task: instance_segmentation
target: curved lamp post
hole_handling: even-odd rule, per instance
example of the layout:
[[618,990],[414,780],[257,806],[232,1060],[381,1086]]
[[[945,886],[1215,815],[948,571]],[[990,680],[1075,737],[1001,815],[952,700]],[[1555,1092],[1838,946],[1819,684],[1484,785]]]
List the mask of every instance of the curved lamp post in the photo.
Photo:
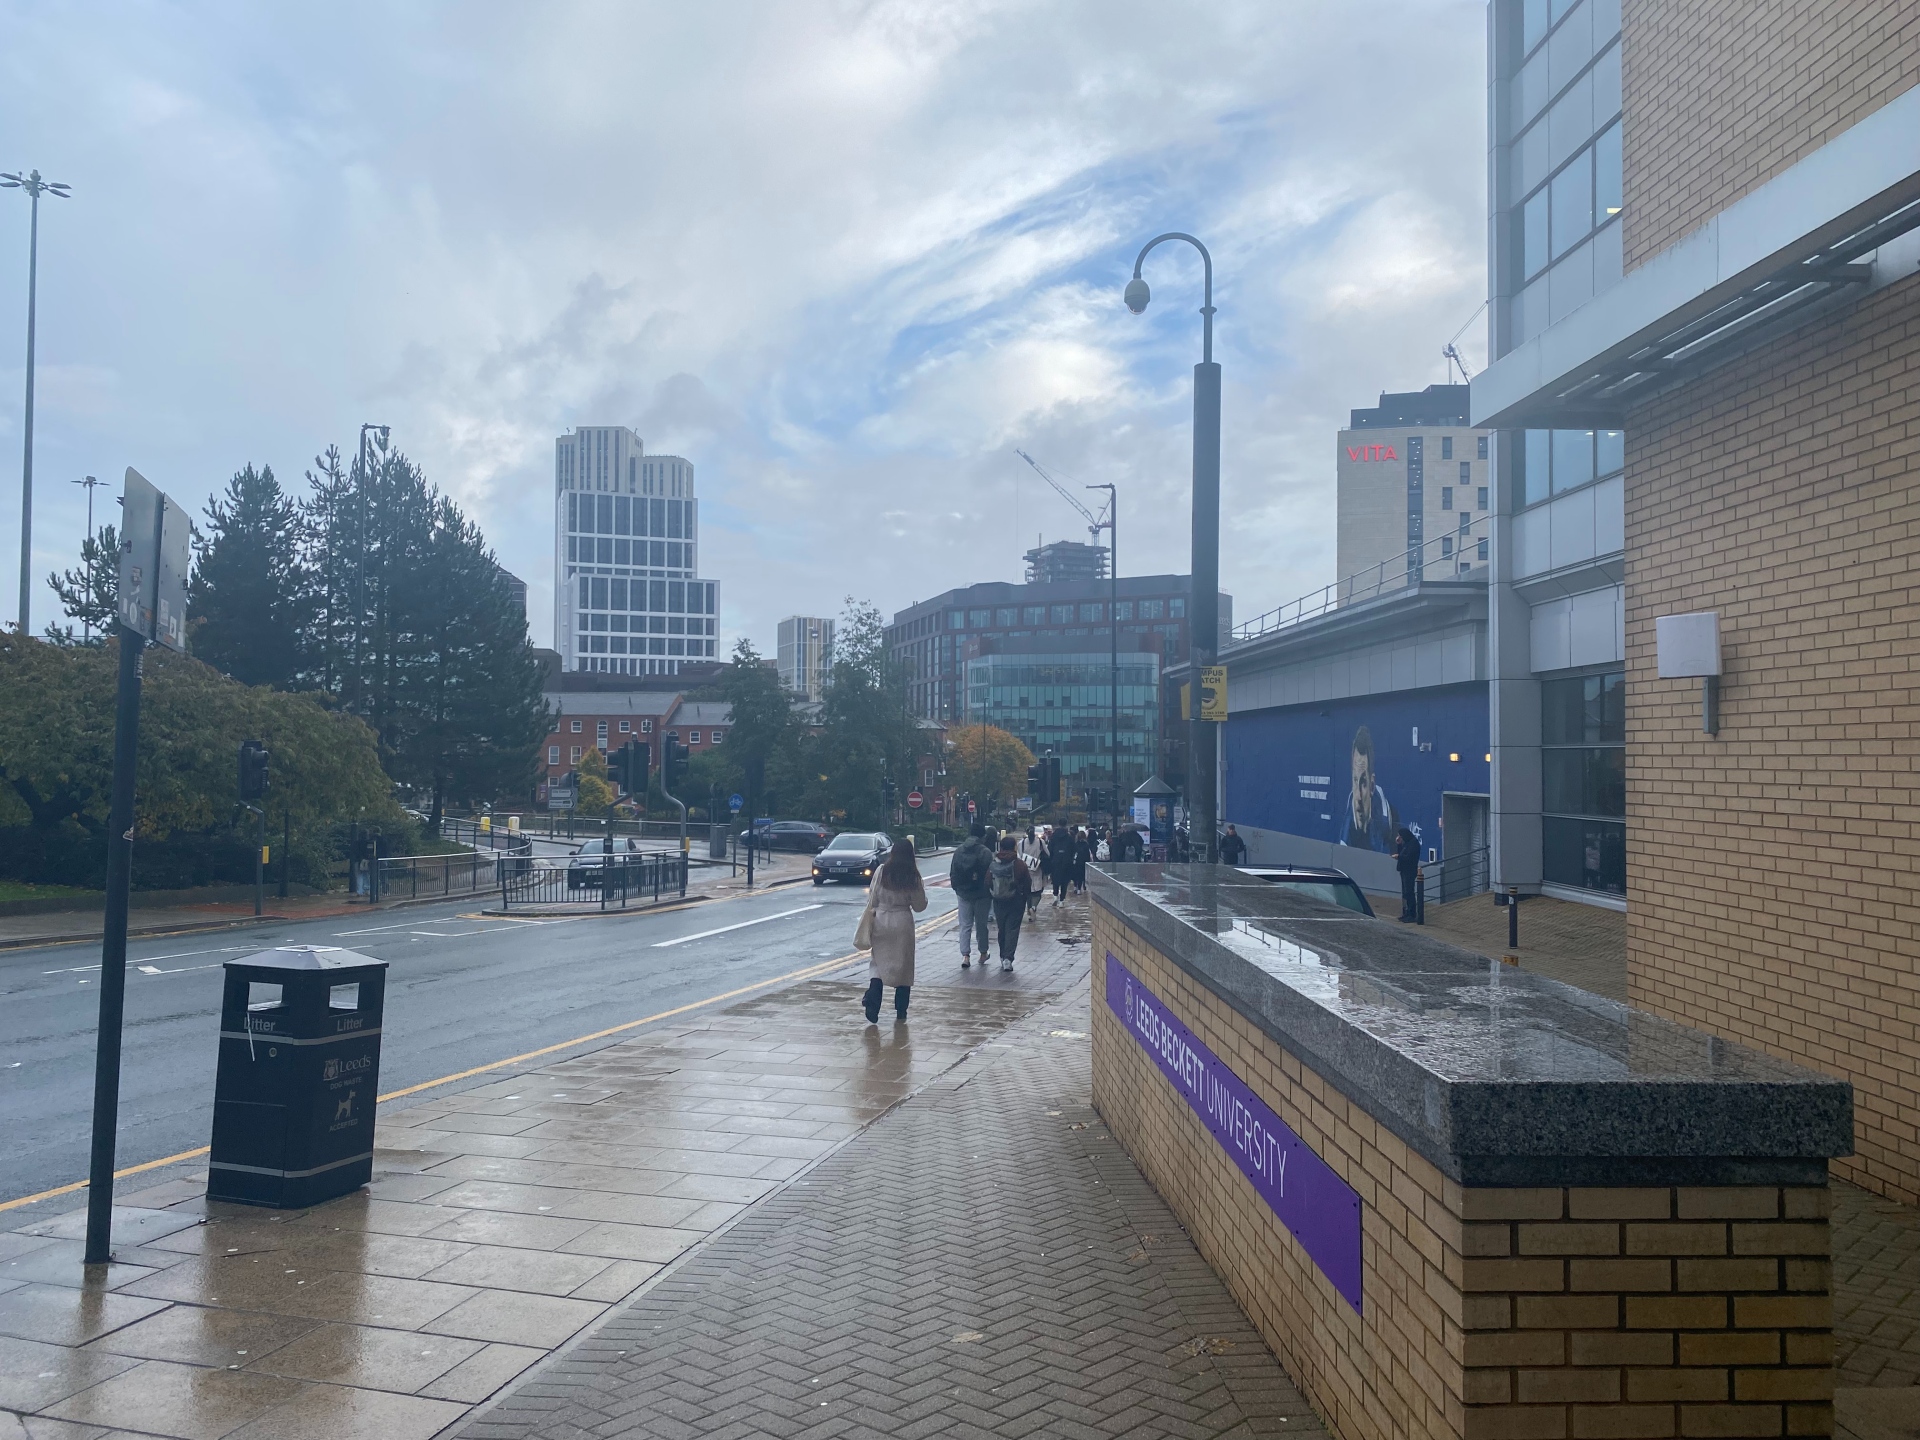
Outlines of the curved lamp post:
[[1140,271],[1148,254],[1161,243],[1175,239],[1191,244],[1201,255],[1205,270],[1202,361],[1194,367],[1191,572],[1192,595],[1189,606],[1190,655],[1194,701],[1190,709],[1189,756],[1187,787],[1190,802],[1189,835],[1194,861],[1211,864],[1215,859],[1217,820],[1218,729],[1199,718],[1199,669],[1213,664],[1218,646],[1218,585],[1221,368],[1212,358],[1213,320],[1211,256],[1204,245],[1191,235],[1172,231],[1154,238],[1140,252],[1123,298],[1133,314],[1143,313],[1152,294]]
[[29,290],[27,325],[21,549],[18,620],[19,631],[23,636],[30,632],[32,481],[37,271],[37,219],[40,196],[47,194],[60,198],[70,198],[67,183],[47,182],[35,168],[24,175],[17,173],[0,173],[0,188],[20,188],[31,198]]

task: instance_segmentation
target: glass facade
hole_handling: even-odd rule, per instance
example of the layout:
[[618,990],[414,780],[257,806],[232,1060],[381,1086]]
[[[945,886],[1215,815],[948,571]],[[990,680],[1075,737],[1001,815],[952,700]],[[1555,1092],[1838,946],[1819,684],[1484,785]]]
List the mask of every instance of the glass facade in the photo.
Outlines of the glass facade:
[[[1086,784],[1108,784],[1113,722],[1110,654],[994,654],[971,659],[966,664],[967,720],[1002,727],[1022,740],[1036,755],[1052,754],[1060,759],[1063,778]],[[1120,783],[1131,787],[1147,779],[1154,746],[1159,656],[1147,651],[1120,654],[1118,698]]]
[[1514,509],[1521,509],[1621,472],[1624,468],[1624,431],[1623,430],[1533,430],[1524,432],[1520,448]]
[[1543,880],[1549,883],[1625,896],[1624,671],[1608,672],[1542,681]]

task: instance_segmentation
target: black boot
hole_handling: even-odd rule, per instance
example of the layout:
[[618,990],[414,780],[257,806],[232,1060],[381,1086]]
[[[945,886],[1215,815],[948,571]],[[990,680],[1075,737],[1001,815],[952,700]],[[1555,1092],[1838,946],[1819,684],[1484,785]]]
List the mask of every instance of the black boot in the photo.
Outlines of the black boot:
[[[897,986],[895,992],[895,1007],[897,1020],[903,1021],[906,1019],[911,991],[911,986]],[[877,1014],[878,998],[876,994],[874,1003],[876,1020]]]
[[870,979],[870,984],[863,998],[863,1006],[868,1023],[877,1024],[884,983],[877,977]]

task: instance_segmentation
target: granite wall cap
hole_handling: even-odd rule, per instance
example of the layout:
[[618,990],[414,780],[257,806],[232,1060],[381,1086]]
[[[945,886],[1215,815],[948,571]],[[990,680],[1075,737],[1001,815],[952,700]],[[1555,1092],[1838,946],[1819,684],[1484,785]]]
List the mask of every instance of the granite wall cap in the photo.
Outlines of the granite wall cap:
[[1844,1081],[1432,939],[1418,929],[1355,914],[1228,867],[1149,865],[1090,866],[1094,900],[1454,1179],[1471,1184],[1729,1184],[1824,1183],[1827,1158],[1852,1152],[1852,1087]]

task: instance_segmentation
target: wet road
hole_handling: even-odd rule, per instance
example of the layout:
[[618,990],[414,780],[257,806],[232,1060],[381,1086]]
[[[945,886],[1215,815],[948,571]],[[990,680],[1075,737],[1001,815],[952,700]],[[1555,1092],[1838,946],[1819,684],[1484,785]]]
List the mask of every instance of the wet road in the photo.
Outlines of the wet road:
[[[538,920],[481,918],[472,900],[199,935],[131,941],[129,951],[118,1167],[130,1166],[204,1146],[210,1130],[223,961],[274,945],[293,943],[342,946],[389,962],[380,1090],[398,1090],[652,1015],[849,953],[864,891],[851,887],[799,885],[652,914]],[[96,943],[0,953],[0,1202],[84,1179],[87,1168],[100,956]],[[930,886],[928,919],[952,909],[951,892]],[[456,1083],[488,1084],[494,1074]]]

